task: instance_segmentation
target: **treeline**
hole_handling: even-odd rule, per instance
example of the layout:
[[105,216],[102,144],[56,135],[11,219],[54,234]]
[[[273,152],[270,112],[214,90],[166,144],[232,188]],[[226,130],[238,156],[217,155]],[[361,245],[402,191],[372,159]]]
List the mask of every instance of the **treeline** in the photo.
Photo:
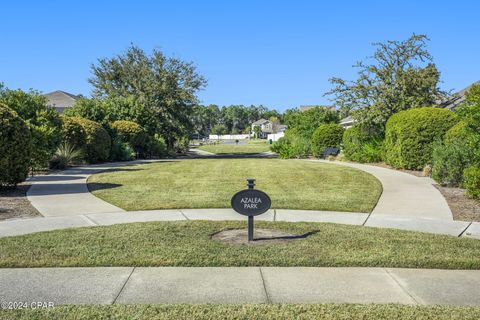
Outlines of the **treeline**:
[[221,107],[217,105],[211,104],[206,106],[202,105],[198,105],[194,106],[190,119],[193,129],[193,133],[202,136],[207,136],[210,134],[233,134],[250,133],[252,123],[260,119],[270,119],[281,122],[282,120],[282,114],[275,110],[270,110],[262,105],[257,106],[253,105],[248,106],[242,105],[233,105]]

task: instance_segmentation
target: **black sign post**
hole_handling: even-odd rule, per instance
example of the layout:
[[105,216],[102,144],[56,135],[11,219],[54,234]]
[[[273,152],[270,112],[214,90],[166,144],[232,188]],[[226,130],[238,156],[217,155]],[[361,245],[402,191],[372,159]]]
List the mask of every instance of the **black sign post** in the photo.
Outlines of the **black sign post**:
[[254,189],[255,185],[255,179],[247,179],[247,185],[248,189],[237,192],[232,198],[231,201],[232,208],[238,213],[243,215],[248,216],[248,241],[253,241],[254,227],[254,216],[262,214],[266,212],[270,209],[271,205],[271,200],[269,196],[263,191]]

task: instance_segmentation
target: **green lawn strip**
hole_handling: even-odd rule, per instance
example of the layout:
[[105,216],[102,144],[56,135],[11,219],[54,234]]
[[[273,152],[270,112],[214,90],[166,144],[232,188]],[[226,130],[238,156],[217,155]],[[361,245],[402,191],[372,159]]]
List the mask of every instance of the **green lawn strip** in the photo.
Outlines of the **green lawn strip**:
[[246,143],[232,144],[218,143],[220,144],[204,145],[199,147],[198,149],[209,152],[217,154],[254,154],[266,152],[270,151],[270,145],[264,140],[253,140]]
[[61,306],[50,309],[42,309],[8,310],[0,311],[0,319],[27,319],[31,320],[40,319],[129,319],[181,319],[185,320],[220,319],[241,319],[248,320],[252,319],[263,320],[289,319],[360,320],[370,319],[383,320],[397,319],[402,320],[476,320],[480,318],[480,308],[476,307],[432,306],[386,305],[323,304],[311,304],[307,305],[293,304],[274,304],[270,305],[123,305]]
[[381,183],[373,176],[365,172],[350,167],[296,160],[268,159],[197,159],[193,160],[175,160],[118,169],[93,175],[88,179],[89,187],[93,194],[106,201],[127,210],[141,210],[187,208],[229,208],[232,195],[245,188],[245,178],[257,178],[257,188],[270,194],[273,208],[316,210],[360,212],[371,212],[376,204],[382,190]]
[[246,223],[241,221],[178,221],[176,222],[151,222],[61,230],[4,238],[0,239],[0,267],[59,267],[92,266],[182,266],[201,267],[212,266],[296,266],[329,267],[393,267],[459,269],[480,269],[480,241],[474,239],[462,238],[388,229],[320,223],[255,222],[257,228],[273,228],[293,234],[304,234],[308,232],[318,231],[307,238],[286,243],[269,244],[261,246],[229,245],[211,240],[211,234],[227,229],[246,228]]

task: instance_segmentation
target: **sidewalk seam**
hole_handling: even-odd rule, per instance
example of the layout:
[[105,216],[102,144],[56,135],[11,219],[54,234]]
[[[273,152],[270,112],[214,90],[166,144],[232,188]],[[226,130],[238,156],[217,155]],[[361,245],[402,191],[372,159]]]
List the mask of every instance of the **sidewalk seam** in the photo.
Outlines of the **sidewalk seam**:
[[469,223],[466,227],[458,236],[459,237],[463,236],[463,235],[468,229],[471,225],[472,225],[473,221]]
[[395,274],[390,273],[390,272],[387,268],[383,268],[387,274],[388,275],[389,275],[391,279],[393,279],[396,284],[400,287],[400,289],[410,297],[416,305],[424,305],[424,303],[418,300],[406,289],[394,275]]
[[365,226],[370,217],[373,212],[373,209],[372,212],[370,212],[365,220],[362,224],[361,226]]
[[276,222],[276,216],[277,212],[276,214],[276,209],[274,209],[273,222]]
[[99,224],[95,221],[86,215],[81,215],[84,219],[85,220],[94,226],[99,226]]
[[267,304],[271,304],[271,300],[268,293],[266,286],[265,281],[262,270],[262,267],[259,267],[259,270],[262,281],[263,286],[266,298],[266,302]]
[[188,221],[190,220],[184,213],[181,209],[177,209],[184,218]]
[[136,269],[136,267],[133,267],[133,268],[128,276],[126,280],[119,291],[112,303],[112,305],[116,304],[117,301],[119,297],[123,291],[126,286],[126,285],[130,279],[133,273]]

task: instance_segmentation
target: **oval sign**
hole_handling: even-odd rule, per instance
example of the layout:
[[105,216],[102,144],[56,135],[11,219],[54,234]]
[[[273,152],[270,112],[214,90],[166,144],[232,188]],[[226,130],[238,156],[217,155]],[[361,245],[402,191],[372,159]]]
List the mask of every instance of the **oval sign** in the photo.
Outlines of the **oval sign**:
[[260,190],[252,189],[248,189],[237,192],[232,198],[231,201],[231,205],[234,210],[238,213],[247,216],[256,216],[264,213],[270,209],[271,205],[271,200],[269,196],[264,192]]

